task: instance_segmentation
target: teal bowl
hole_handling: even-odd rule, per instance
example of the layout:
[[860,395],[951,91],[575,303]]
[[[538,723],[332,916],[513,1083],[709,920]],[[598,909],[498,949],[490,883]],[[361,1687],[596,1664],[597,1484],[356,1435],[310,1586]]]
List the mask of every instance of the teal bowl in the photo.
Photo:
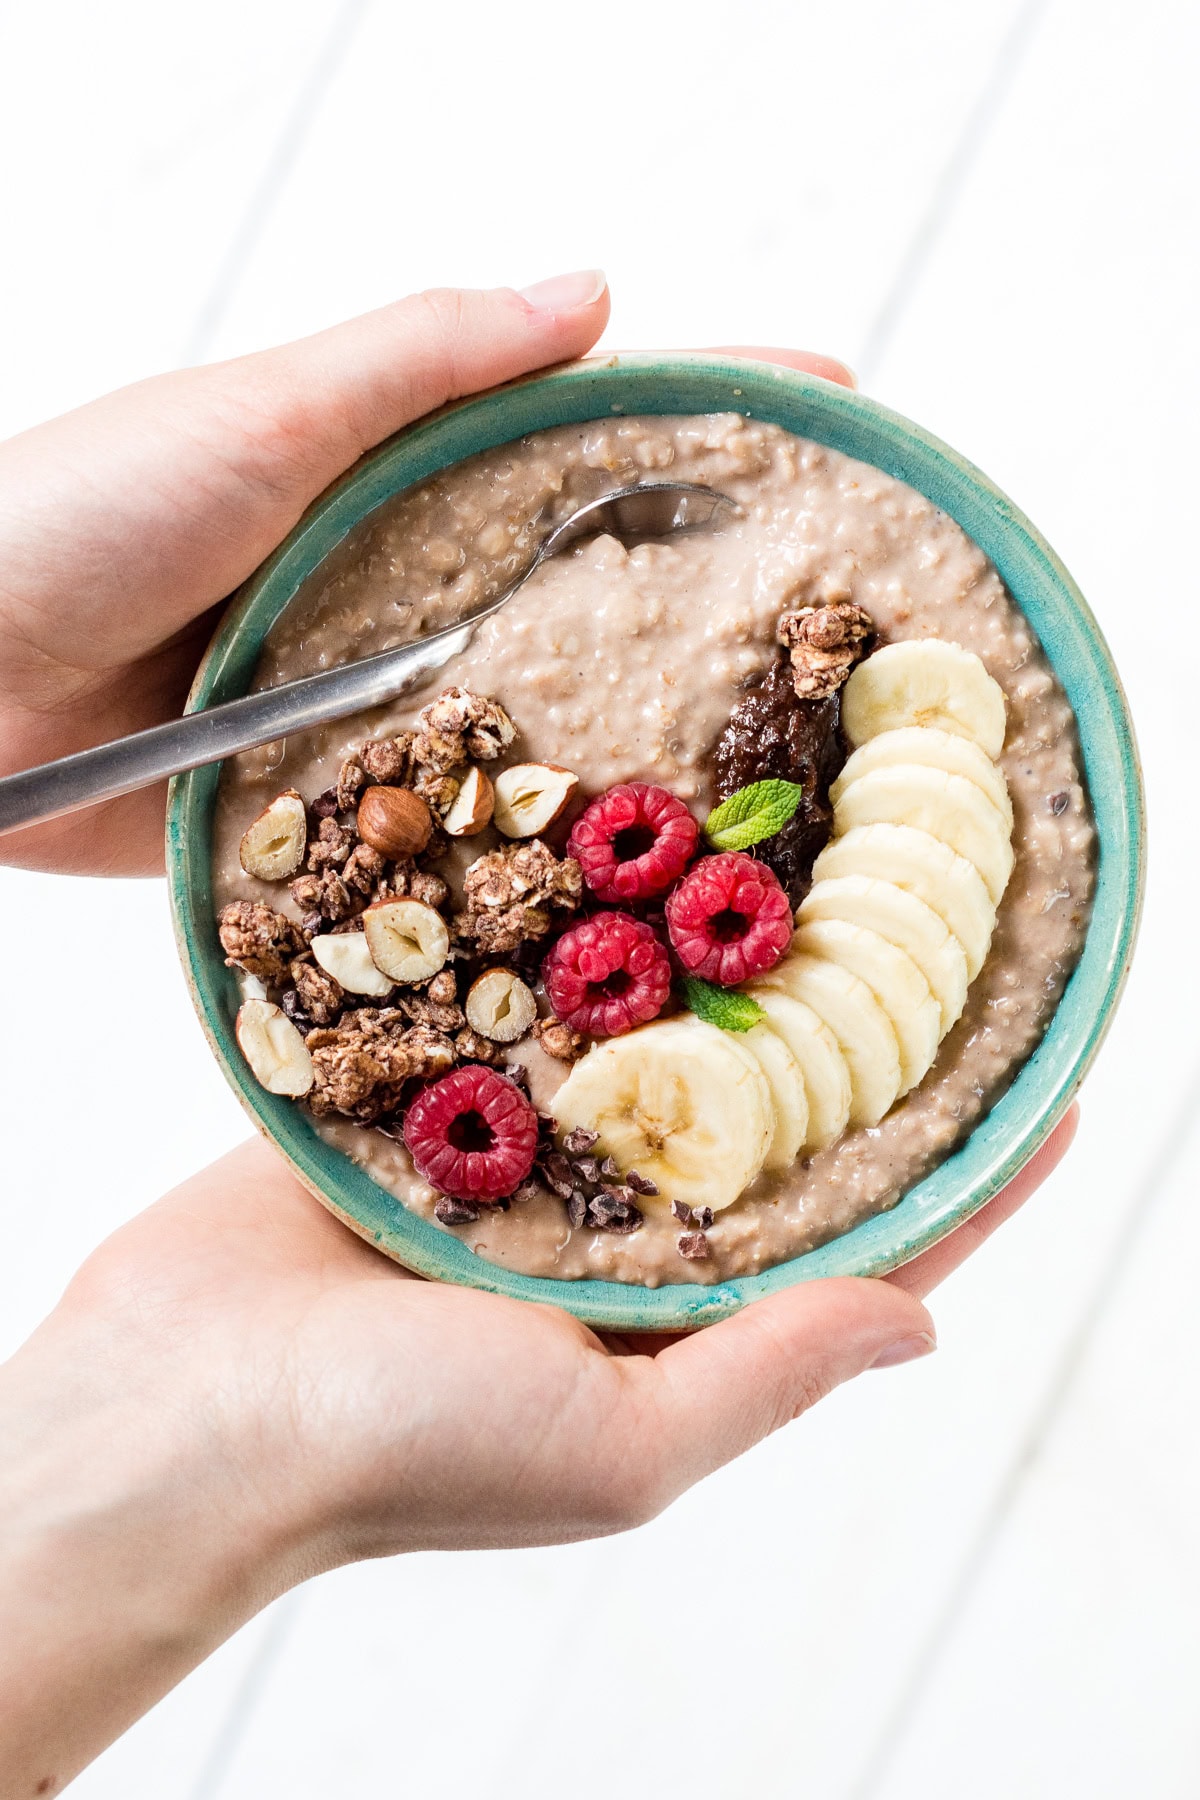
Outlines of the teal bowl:
[[1121,684],[1096,621],[1064,567],[1030,522],[973,466],[919,427],[861,395],[798,371],[717,356],[664,353],[622,356],[564,367],[454,405],[399,434],[363,460],[323,496],[231,604],[198,674],[188,706],[193,711],[246,693],[266,634],[309,575],[365,516],[400,491],[479,452],[539,430],[613,415],[741,412],[879,467],[913,487],[954,518],[991,559],[1033,627],[1075,710],[1099,839],[1099,868],[1093,911],[1083,953],[1041,1043],[1008,1090],[962,1145],[890,1210],[869,1218],[841,1237],[761,1273],[707,1286],[674,1284],[653,1289],[595,1279],[568,1281],[527,1277],[484,1262],[456,1238],[414,1215],[347,1158],[322,1142],[298,1107],[259,1088],[236,1047],[233,1028],[240,992],[218,946],[210,881],[211,832],[219,769],[207,767],[175,780],[169,801],[167,843],[169,884],[179,949],[200,1019],[224,1072],[252,1119],[283,1153],[301,1180],[355,1231],[405,1266],[427,1277],[560,1306],[596,1328],[667,1331],[706,1325],[795,1282],[832,1275],[877,1276],[905,1262],[957,1227],[1003,1187],[1045,1140],[1070,1103],[1111,1021],[1133,951],[1144,881],[1144,802],[1134,734]]

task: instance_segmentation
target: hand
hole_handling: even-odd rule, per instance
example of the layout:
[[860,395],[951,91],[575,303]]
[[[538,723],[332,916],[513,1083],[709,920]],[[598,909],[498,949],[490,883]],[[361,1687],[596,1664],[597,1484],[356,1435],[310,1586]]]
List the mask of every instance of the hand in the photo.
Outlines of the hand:
[[[216,366],[187,370],[146,380],[0,445],[0,772],[14,771],[179,715],[220,604],[281,541],[313,499],[367,449],[441,403],[587,351],[604,327],[610,306],[602,276],[588,272],[520,293],[436,291],[416,296],[290,345]],[[163,786],[0,839],[3,859],[78,873],[153,873],[162,868]]]
[[0,1375],[0,1437],[10,1444],[8,1492],[0,1502],[9,1545],[0,1547],[0,1788],[33,1792],[47,1773],[64,1780],[271,1596],[322,1567],[395,1551],[554,1543],[623,1530],[651,1517],[688,1486],[790,1420],[852,1375],[932,1350],[933,1325],[919,1298],[955,1268],[1051,1172],[1074,1134],[1073,1114],[1008,1190],[953,1236],[885,1281],[829,1280],[797,1286],[693,1337],[638,1342],[598,1336],[558,1310],[416,1280],[358,1240],[314,1201],[265,1145],[246,1145],[118,1231],[85,1265],[50,1318]]
[[[610,305],[602,276],[589,271],[517,292],[435,291],[412,297],[299,342],[226,363],[154,377],[0,444],[0,774],[15,771],[178,716],[221,604],[280,542],[310,503],[360,455],[409,422],[451,399],[586,352],[604,328]],[[165,785],[0,838],[0,860],[73,873],[143,875],[161,871]],[[764,352],[834,379],[851,380],[843,366],[822,357]]]

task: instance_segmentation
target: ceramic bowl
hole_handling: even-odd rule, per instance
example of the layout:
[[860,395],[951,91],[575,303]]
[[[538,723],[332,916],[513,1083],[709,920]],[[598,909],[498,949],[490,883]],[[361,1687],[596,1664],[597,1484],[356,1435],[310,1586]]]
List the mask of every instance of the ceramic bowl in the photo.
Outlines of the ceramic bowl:
[[259,1088],[236,1047],[233,1028],[240,992],[217,943],[209,872],[212,823],[219,769],[203,768],[174,782],[167,816],[169,881],[179,948],[198,1013],[225,1074],[250,1115],[322,1202],[386,1254],[425,1276],[561,1306],[595,1327],[668,1331],[715,1322],[757,1298],[796,1282],[829,1275],[878,1275],[908,1260],[963,1222],[1002,1187],[1043,1142],[1068,1106],[1111,1021],[1132,953],[1144,874],[1143,798],[1133,732],[1121,685],[1097,623],[1063,566],[1030,522],[977,469],[918,426],[850,390],[792,370],[707,355],[627,355],[565,367],[462,402],[419,423],[377,449],[323,496],[230,606],[198,675],[188,707],[195,710],[247,691],[264,637],[303,582],[362,518],[399,491],[465,458],[536,430],[618,414],[682,414],[739,411],[878,466],[912,486],[954,518],[992,560],[1037,634],[1075,710],[1099,839],[1099,866],[1093,913],[1081,958],[1040,1045],[1011,1086],[960,1147],[894,1206],[833,1241],[761,1273],[706,1286],[675,1284],[652,1289],[607,1281],[536,1279],[507,1271],[478,1258],[458,1239],[419,1218],[316,1134],[300,1108]]

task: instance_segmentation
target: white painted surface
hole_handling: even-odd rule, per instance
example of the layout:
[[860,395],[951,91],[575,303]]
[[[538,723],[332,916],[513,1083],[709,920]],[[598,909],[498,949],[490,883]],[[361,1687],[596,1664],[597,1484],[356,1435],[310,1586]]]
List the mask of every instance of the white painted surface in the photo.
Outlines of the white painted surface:
[[[865,385],[970,453],[1031,512],[1081,581],[1117,651],[1140,727],[1156,831],[1146,929],[1126,1005],[1088,1088],[1077,1150],[1037,1202],[937,1298],[943,1350],[929,1364],[863,1381],[629,1538],[565,1550],[415,1559],[330,1575],[252,1626],[80,1779],[83,1800],[248,1800],[404,1792],[448,1799],[610,1795],[890,1800],[1194,1793],[1200,1461],[1193,1448],[1194,1334],[1187,1281],[1195,1250],[1198,965],[1190,953],[1197,868],[1188,639],[1200,360],[1194,324],[1197,16],[1176,5],[1058,0],[775,5],[676,8],[617,5],[581,17],[547,3],[424,9],[342,0],[94,8],[64,1],[0,18],[3,141],[0,429],[9,430],[187,354],[237,352],[431,282],[528,280],[560,268],[603,262],[615,286],[613,344],[777,340],[866,358]],[[0,1350],[19,1341],[93,1242],[244,1129],[189,1013],[158,888],[0,875],[2,917],[50,933],[82,904],[103,957],[143,998],[136,1030],[99,1007],[73,1026],[86,1068],[64,1132],[56,1000],[21,961],[7,971],[3,1062],[10,1184],[0,1216]],[[68,1145],[47,1170],[42,1142]]]

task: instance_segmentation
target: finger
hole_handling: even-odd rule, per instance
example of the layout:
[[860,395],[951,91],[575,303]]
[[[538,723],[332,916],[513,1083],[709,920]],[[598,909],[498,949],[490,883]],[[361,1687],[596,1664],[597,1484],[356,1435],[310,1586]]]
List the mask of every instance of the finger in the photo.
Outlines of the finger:
[[316,415],[328,439],[325,481],[330,480],[357,456],[403,426],[450,401],[584,353],[597,340],[609,317],[609,297],[604,274],[590,270],[550,279],[522,291],[431,289],[291,344],[224,365],[222,373],[234,381],[261,382],[278,404]]
[[923,1297],[936,1287],[1018,1210],[1055,1169],[1066,1153],[1075,1135],[1079,1118],[1079,1105],[1072,1105],[1067,1114],[1044,1144],[1014,1179],[993,1200],[946,1238],[885,1278],[888,1283],[903,1288],[912,1295]]
[[[610,310],[604,275],[591,271],[538,284],[524,293],[436,291],[412,297],[295,343],[225,363],[151,378],[0,444],[0,489],[5,497],[5,595],[11,650],[0,671],[0,687],[28,717],[10,756],[0,746],[0,766],[22,767],[157,723],[179,710],[207,634],[204,615],[243,583],[297,523],[310,503],[364,452],[403,425],[452,399],[585,352],[602,331]],[[95,871],[106,854],[118,873],[151,872],[161,866],[162,790],[156,787],[101,809],[16,834],[5,842],[5,860]]]
[[671,1345],[651,1360],[622,1359],[618,1365],[641,1391],[645,1455],[659,1492],[653,1497],[661,1504],[800,1414],[835,1387],[868,1368],[924,1355],[935,1347],[934,1324],[922,1304],[900,1288],[880,1281],[845,1278],[806,1282],[750,1306],[731,1319]]
[[858,389],[858,380],[853,370],[842,361],[822,354],[779,347],[747,346],[715,346],[717,353],[742,357],[752,360],[772,363],[809,373],[852,389]]

